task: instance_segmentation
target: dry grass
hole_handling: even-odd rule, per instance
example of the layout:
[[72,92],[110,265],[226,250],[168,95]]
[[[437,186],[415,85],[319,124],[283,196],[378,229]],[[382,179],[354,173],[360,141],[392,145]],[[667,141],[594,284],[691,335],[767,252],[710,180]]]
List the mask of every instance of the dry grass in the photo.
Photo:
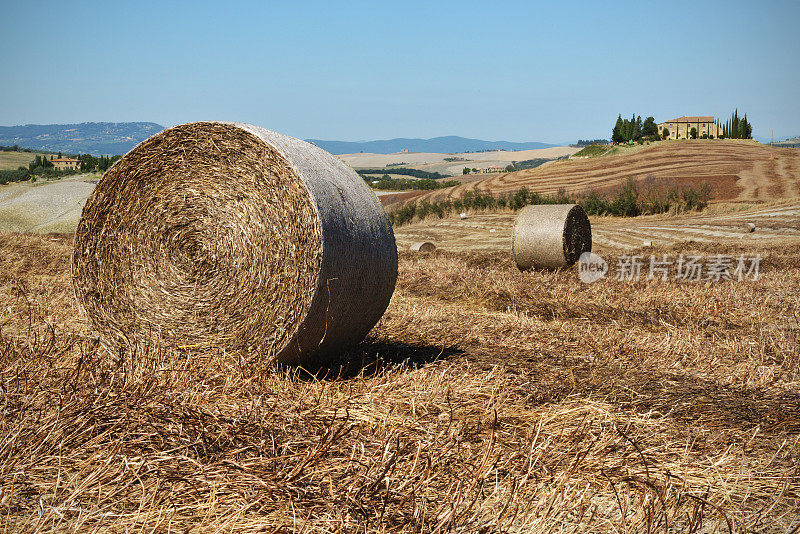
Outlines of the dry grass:
[[[800,333],[798,302],[800,247],[761,248],[763,278],[756,282],[708,284],[600,282],[587,286],[576,281],[576,272],[519,273],[508,254],[401,253],[398,287],[389,310],[365,343],[327,371],[270,370],[223,352],[201,355],[186,351],[155,351],[132,362],[107,358],[77,318],[69,283],[70,237],[23,236],[0,235],[0,522],[8,531],[139,531],[390,532],[394,531],[573,532],[788,532],[799,527]],[[739,252],[733,245],[701,253]]]
[[16,169],[20,166],[26,167],[36,158],[34,157],[38,154],[26,152],[4,151],[0,151],[0,170],[9,170]]

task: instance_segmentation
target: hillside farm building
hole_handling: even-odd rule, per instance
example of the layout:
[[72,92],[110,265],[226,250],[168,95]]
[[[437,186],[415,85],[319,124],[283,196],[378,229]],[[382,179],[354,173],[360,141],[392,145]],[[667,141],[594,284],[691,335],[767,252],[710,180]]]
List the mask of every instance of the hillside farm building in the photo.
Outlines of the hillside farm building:
[[717,138],[721,135],[722,129],[718,127],[713,116],[685,116],[674,119],[658,124],[659,136],[665,128],[669,131],[669,139],[689,139],[692,127],[696,129],[698,138],[702,138],[705,134],[708,137],[713,136]]
[[61,157],[63,158],[54,158],[51,160],[56,170],[77,169],[80,167],[80,162],[76,159]]

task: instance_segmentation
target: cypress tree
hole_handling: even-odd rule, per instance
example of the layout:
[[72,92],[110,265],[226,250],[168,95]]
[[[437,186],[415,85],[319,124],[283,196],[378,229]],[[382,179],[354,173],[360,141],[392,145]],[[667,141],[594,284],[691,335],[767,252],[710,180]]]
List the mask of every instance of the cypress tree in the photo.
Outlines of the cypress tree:
[[623,137],[622,133],[624,125],[620,114],[612,131],[612,142],[618,143],[623,141]]
[[636,118],[635,114],[633,114],[631,119],[630,128],[629,140],[631,140],[635,139],[636,135]]
[[734,113],[732,120],[732,126],[731,124],[732,134],[732,138],[738,138],[739,132],[739,125],[738,108],[737,108]]

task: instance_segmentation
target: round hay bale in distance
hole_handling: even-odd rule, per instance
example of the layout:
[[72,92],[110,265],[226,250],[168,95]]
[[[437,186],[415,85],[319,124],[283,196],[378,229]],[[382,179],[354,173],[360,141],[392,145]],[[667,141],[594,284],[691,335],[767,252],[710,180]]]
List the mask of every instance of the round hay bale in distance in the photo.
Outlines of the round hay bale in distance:
[[76,234],[72,261],[73,287],[79,305],[106,348],[112,351],[135,350],[154,343],[175,347],[221,348],[289,364],[315,364],[360,342],[384,313],[396,285],[397,253],[392,227],[376,196],[354,171],[325,151],[309,143],[255,126],[240,123],[198,122],[170,128],[142,142],[108,170],[85,205]]
[[745,233],[751,233],[755,232],[756,228],[755,224],[751,222],[749,222],[744,225],[743,230],[744,228]]
[[426,241],[420,241],[422,242],[417,242],[411,245],[410,250],[416,252],[429,253],[435,251],[436,247],[434,243]]
[[517,216],[512,236],[512,252],[519,270],[538,269],[557,269],[573,265],[583,252],[590,252],[592,247],[590,223],[584,209],[574,203],[563,205],[530,205],[523,208]]

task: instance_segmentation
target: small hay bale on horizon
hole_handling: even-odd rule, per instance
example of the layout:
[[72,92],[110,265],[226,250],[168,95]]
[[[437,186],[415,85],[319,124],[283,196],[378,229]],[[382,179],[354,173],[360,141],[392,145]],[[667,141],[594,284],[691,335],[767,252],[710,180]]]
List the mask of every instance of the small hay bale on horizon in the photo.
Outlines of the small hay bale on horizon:
[[107,171],[85,205],[75,238],[72,266],[74,292],[80,308],[105,347],[112,352],[137,350],[149,346],[218,348],[289,364],[316,364],[359,343],[381,317],[391,298],[397,278],[397,250],[389,219],[363,179],[336,158],[310,143],[243,123],[197,122],[169,128],[138,145]]
[[530,205],[523,208],[517,216],[512,234],[512,254],[519,270],[540,269],[557,269],[572,266],[583,252],[591,252],[592,244],[590,223],[584,209],[575,204],[564,204],[560,205]]
[[427,241],[422,241],[414,243],[410,246],[409,250],[416,252],[426,253],[430,253],[436,251],[436,246],[434,243]]

